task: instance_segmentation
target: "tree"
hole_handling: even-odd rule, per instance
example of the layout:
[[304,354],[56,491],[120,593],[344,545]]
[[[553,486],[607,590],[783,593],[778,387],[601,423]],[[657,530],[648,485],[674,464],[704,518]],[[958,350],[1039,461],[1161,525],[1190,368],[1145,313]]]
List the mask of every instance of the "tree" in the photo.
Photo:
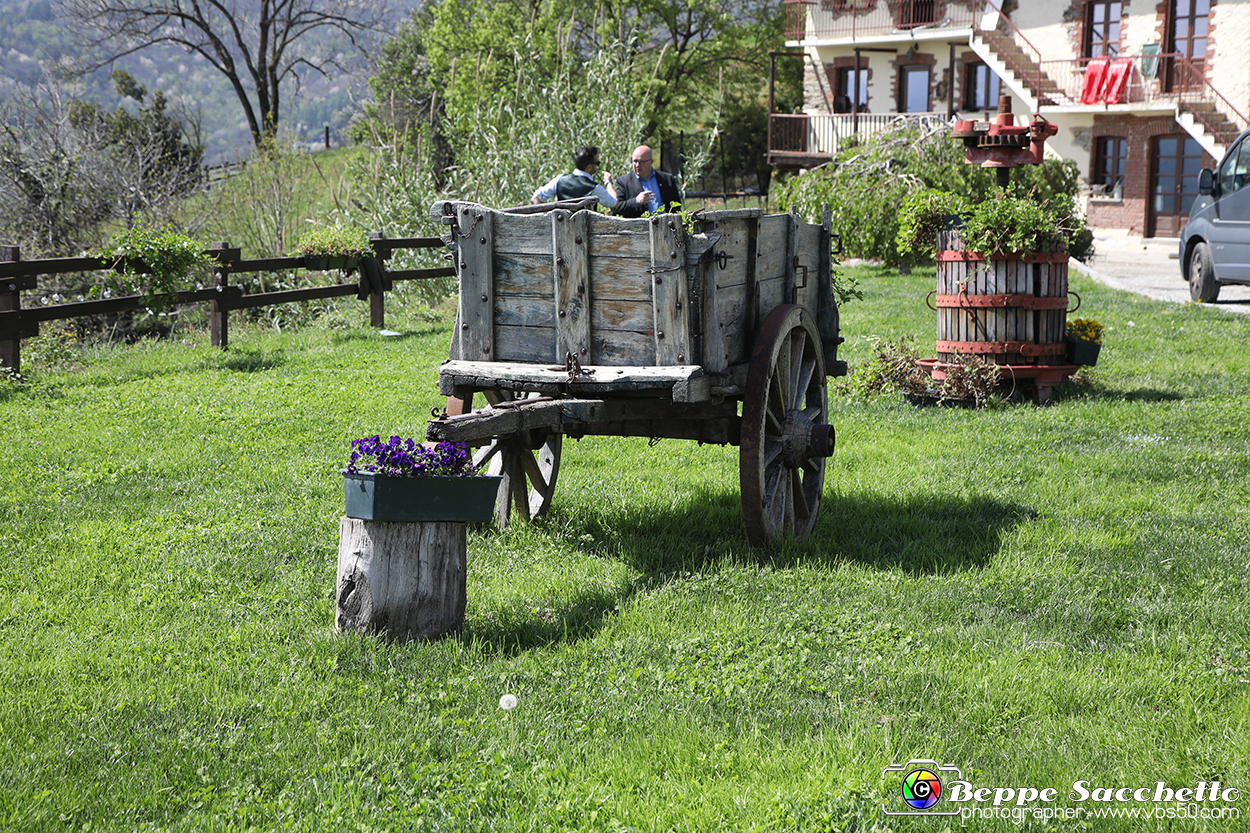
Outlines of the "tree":
[[89,71],[157,44],[172,44],[202,57],[228,80],[243,111],[251,134],[258,147],[264,138],[276,136],[283,86],[298,85],[301,69],[327,75],[333,70],[346,71],[335,34],[345,37],[354,49],[363,46],[357,40],[368,32],[381,31],[390,11],[385,2],[360,3],[353,0],[224,0],[202,3],[195,0],[62,0],[67,12],[85,24],[88,53],[93,56],[80,70]]
[[167,210],[175,200],[194,191],[203,181],[203,146],[188,139],[184,125],[166,111],[166,98],[160,90],[154,93],[150,104],[145,104],[147,90],[124,71],[114,71],[112,76],[117,94],[137,105],[135,114],[121,106],[110,114],[97,104],[76,101],[70,107],[70,124],[86,136],[88,144],[102,151],[110,151],[114,163],[102,172],[106,178],[99,183],[101,192],[112,195],[116,204],[114,215],[123,218],[129,228],[139,217],[156,224],[169,220]]

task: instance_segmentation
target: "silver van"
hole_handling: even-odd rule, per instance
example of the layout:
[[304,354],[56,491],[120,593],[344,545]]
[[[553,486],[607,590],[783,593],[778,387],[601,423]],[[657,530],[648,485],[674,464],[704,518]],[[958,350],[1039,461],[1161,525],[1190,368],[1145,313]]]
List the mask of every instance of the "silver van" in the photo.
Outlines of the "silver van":
[[1191,298],[1196,301],[1210,302],[1217,299],[1222,284],[1250,284],[1250,130],[1245,130],[1226,153],[1215,171],[1204,169],[1199,174],[1199,195],[1192,206],[1188,221],[1181,234],[1179,251],[1182,275],[1189,285]]

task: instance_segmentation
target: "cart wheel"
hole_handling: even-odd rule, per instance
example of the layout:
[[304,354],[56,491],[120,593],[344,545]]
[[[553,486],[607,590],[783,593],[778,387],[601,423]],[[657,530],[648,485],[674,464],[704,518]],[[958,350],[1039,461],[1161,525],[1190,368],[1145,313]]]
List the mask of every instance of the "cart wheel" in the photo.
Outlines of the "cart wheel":
[[749,541],[759,547],[787,534],[806,535],[814,529],[822,493],[826,457],[833,452],[834,432],[828,421],[825,369],[820,338],[810,312],[798,305],[781,305],[769,314],[758,333],[750,362],[742,412],[740,454],[740,479],[744,519]]
[[[507,527],[513,509],[526,520],[542,515],[549,509],[556,485],[562,448],[562,435],[558,433],[542,435],[529,430],[499,437],[476,451],[473,459],[475,466],[485,466],[488,474],[503,476],[495,503],[495,521],[500,530]],[[539,394],[531,394],[489,390],[483,393],[491,404]]]

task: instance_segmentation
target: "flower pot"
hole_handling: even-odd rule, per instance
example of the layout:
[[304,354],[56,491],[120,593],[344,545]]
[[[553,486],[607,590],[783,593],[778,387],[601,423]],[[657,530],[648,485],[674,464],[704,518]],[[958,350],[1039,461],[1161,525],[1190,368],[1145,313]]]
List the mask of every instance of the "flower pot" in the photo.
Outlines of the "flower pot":
[[321,271],[344,270],[354,268],[357,264],[360,258],[352,256],[330,255],[304,255],[305,267],[311,271]]
[[376,521],[420,522],[464,522],[489,521],[493,515],[495,501],[502,476],[473,476],[469,477],[437,476],[399,477],[366,473],[344,472],[346,515],[353,518]]
[[1084,341],[1069,341],[1069,359],[1072,364],[1087,366],[1095,366],[1101,347],[1101,343]]

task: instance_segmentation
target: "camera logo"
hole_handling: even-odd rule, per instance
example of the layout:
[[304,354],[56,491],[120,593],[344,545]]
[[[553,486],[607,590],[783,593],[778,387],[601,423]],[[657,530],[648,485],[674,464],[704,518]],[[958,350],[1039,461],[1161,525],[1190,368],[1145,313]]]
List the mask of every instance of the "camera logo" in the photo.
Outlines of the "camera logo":
[[887,815],[957,815],[959,810],[946,811],[939,808],[944,792],[943,781],[960,780],[961,772],[957,767],[945,765],[940,766],[932,760],[912,760],[903,765],[893,765],[883,770],[883,779],[890,785],[898,784],[895,797],[882,808]]

